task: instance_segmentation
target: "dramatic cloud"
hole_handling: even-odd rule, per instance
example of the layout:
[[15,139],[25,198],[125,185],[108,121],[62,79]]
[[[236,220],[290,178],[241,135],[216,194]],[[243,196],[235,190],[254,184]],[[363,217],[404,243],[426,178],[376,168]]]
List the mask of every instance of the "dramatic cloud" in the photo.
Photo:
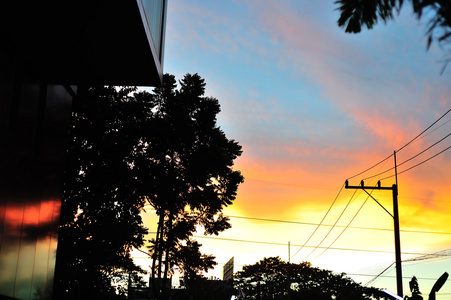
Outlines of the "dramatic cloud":
[[[442,51],[434,46],[427,52],[423,24],[413,17],[407,6],[395,20],[355,35],[346,34],[336,24],[338,13],[333,1],[198,1],[174,1],[170,3],[165,61],[165,70],[180,78],[186,73],[198,73],[206,79],[208,96],[218,97],[222,110],[217,121],[230,139],[236,139],[243,147],[243,153],[234,166],[243,172],[246,181],[240,186],[235,204],[227,208],[226,213],[250,217],[319,223],[329,209],[326,225],[333,225],[344,212],[338,224],[345,227],[352,219],[351,226],[387,228],[393,227],[391,217],[363,191],[340,190],[345,179],[357,174],[381,161],[403,146],[447,111],[451,103],[450,69],[440,76]],[[416,158],[410,159],[447,135],[451,129],[451,116],[447,116],[427,133],[398,153],[399,172],[415,167],[399,175],[401,229],[451,232],[451,226],[446,220],[451,208],[449,200],[449,179],[451,175],[451,153],[445,152],[421,165],[413,167],[450,146],[451,142],[446,139]],[[236,264],[252,263],[264,256],[285,254],[287,241],[302,245],[313,232],[315,227],[246,219],[232,219],[232,229],[224,233],[225,237],[278,243],[282,245],[263,245],[249,243],[202,240],[206,252],[216,254],[221,264],[234,255]],[[394,261],[391,254],[328,250],[313,263],[339,271],[379,273]],[[349,229],[333,245],[344,248],[393,250],[393,234],[389,229],[381,236],[375,230]],[[407,253],[433,252],[449,246],[449,234],[402,233],[403,251]],[[386,171],[383,176],[394,176],[394,157],[390,158],[363,174],[350,180],[357,184],[364,178]],[[390,211],[392,203],[391,192],[374,194]],[[326,233],[322,227],[308,244],[318,243]],[[340,231],[335,229],[325,241],[326,248],[339,235]],[[294,259],[302,260],[308,253],[303,249]],[[382,183],[390,186],[396,180],[391,177]],[[390,287],[394,283],[383,281],[380,286]],[[366,180],[369,184],[376,184],[377,177]],[[409,267],[406,277],[415,269]]]

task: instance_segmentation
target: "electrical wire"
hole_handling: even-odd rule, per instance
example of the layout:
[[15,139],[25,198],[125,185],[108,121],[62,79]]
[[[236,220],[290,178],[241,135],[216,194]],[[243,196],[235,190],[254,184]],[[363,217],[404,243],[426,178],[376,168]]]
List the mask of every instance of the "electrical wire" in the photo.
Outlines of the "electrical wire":
[[318,225],[313,232],[300,248],[301,249],[298,249],[296,253],[290,257],[290,260],[299,253],[310,240],[322,224],[334,205],[343,189],[344,185],[345,184],[343,184],[340,189],[333,202],[332,203],[324,216],[321,221]]
[[326,248],[318,255],[311,261],[313,261],[317,259],[328,250],[329,250],[332,245],[337,241],[348,228],[360,212],[363,207],[366,203],[369,198],[369,196],[368,196],[358,210],[354,215],[353,217],[349,222],[343,229],[341,232],[330,245]]
[[[425,152],[438,144],[450,136],[451,136],[451,133],[450,133],[444,137],[430,146],[425,149],[412,157],[397,165],[397,167],[401,166],[406,163],[414,159],[419,156]],[[364,178],[363,180],[365,180],[379,176],[388,172],[395,169],[395,167],[390,168],[380,173]]]
[[404,260],[401,262],[415,262],[427,260],[436,259],[442,259],[451,256],[451,249],[448,249],[444,250],[436,252],[429,254],[424,255],[417,257],[412,258],[410,259]]
[[[328,224],[313,223],[305,222],[293,221],[276,219],[258,218],[254,217],[240,216],[228,215],[224,215],[225,217],[242,219],[249,220],[253,220],[265,222],[269,222],[282,223],[302,225],[317,226],[331,227],[334,225]],[[407,233],[430,234],[436,234],[451,235],[451,232],[430,231],[416,230],[400,229],[400,232]],[[353,226],[349,226],[349,229],[365,230],[382,231],[387,231],[392,232],[394,228],[385,228],[369,227]],[[340,228],[345,227],[345,225],[338,225],[334,226]],[[152,234],[157,232],[148,232]]]
[[437,130],[444,126],[448,123],[451,122],[451,119],[448,120],[444,122],[444,123],[437,127],[433,130],[423,136],[423,138],[429,135],[430,134],[431,134]]
[[[328,247],[311,261],[315,260],[325,253],[341,236],[349,227],[350,225],[354,220],[360,212],[363,207],[369,198],[370,197],[374,199],[375,200],[371,195],[373,191],[372,189],[371,193],[367,192],[368,196],[367,197],[361,206],[347,225]],[[355,190],[349,201],[347,206],[345,207],[335,223],[332,227],[331,229],[326,236],[329,234],[336,225],[338,221],[346,210],[348,206],[351,202],[355,195],[357,191],[358,190]],[[323,240],[319,245],[325,240],[323,238]],[[313,253],[314,249],[309,255]],[[384,167],[382,165],[380,168]]]
[[365,173],[370,170],[374,168],[382,163],[383,163],[393,156],[395,154],[392,154],[390,155],[381,161],[372,166],[361,172],[352,176],[347,178],[347,180],[349,180],[358,176]]
[[317,225],[324,226],[332,226],[330,225],[322,224],[306,222],[292,221],[276,219],[271,219],[252,217],[239,216],[229,215],[224,215],[227,217],[231,218],[235,218],[249,220],[263,221],[268,222],[281,223],[285,223],[302,225],[306,225],[319,226]]
[[387,271],[396,263],[394,262],[387,267],[381,272],[369,281],[368,282],[364,284],[364,286],[368,286],[374,282],[380,277]]
[[[451,249],[448,249],[444,250],[429,254],[426,254],[418,257],[405,260],[402,260],[402,263],[410,262],[421,261],[432,259],[443,258],[451,256]],[[367,286],[372,283],[380,277],[387,271],[396,263],[394,262],[391,264],[381,272],[365,284],[364,286]]]
[[356,190],[348,202],[338,218],[337,219],[334,224],[330,229],[327,234],[326,234],[318,245],[302,260],[305,261],[306,261],[307,258],[321,245],[334,228],[345,212],[352,201],[354,196],[355,196],[356,192]]
[[[345,273],[346,275],[353,276],[360,276],[373,277],[378,275],[371,274],[353,273]],[[437,278],[418,277],[417,277],[415,277],[419,280],[437,280]],[[396,276],[392,275],[383,275],[379,277],[390,278],[396,278]],[[401,277],[404,279],[411,279],[411,277],[405,276]],[[365,285],[366,287],[366,284]]]
[[[425,129],[419,134],[403,146],[396,151],[397,152],[399,152],[409,145],[414,141],[417,139],[432,127],[450,112],[451,112],[451,109],[450,109],[439,118],[435,121],[429,126]],[[347,178],[348,180],[356,177],[362,174],[363,174],[379,165],[387,160],[393,156],[395,154],[392,154],[390,155],[381,161],[372,166],[357,174]]]
[[[401,151],[417,139],[432,127],[451,111],[451,108],[447,112],[429,126],[419,134],[403,146],[394,153]],[[399,166],[406,163],[411,160],[417,157],[441,142],[445,139],[451,135],[449,134],[421,152],[410,158],[404,162],[398,165]],[[356,177],[383,163],[395,154],[392,154],[383,160],[369,168],[353,176],[348,178],[348,180],[352,178]],[[416,165],[403,171],[398,173],[398,175],[403,173],[416,167],[426,162],[449,149],[451,146],[444,150],[439,153]],[[329,234],[335,226],[338,221],[341,217],[351,201],[355,194],[355,192],[339,217],[337,221],[318,245],[318,246],[322,244],[325,239]],[[396,166],[381,173],[365,178],[364,180],[372,178],[380,175],[392,170],[398,166]],[[348,225],[337,237],[329,246],[333,245],[344,232],[348,227]],[[362,206],[354,216],[348,224],[349,225],[354,219],[360,211],[360,210],[367,201],[366,199]],[[314,260],[318,258],[328,250],[328,248],[324,248],[326,249],[318,255]],[[317,249],[315,249],[307,255],[304,260],[305,260]],[[380,180],[380,181],[396,176],[393,175]]]
[[[393,156],[397,152],[399,152],[405,148],[420,137],[427,131],[440,121],[440,120],[450,112],[451,112],[451,108],[449,110],[429,126],[419,134],[412,139],[407,143],[396,151],[391,155],[369,168],[353,176],[349,177],[346,181],[350,179],[354,178],[367,172],[377,166],[383,163]],[[436,145],[438,144],[451,135],[450,133],[448,135],[416,155],[405,161],[401,165],[417,157]],[[397,175],[403,173],[412,169],[426,162],[440,154],[448,150],[451,146],[437,154],[414,166],[403,171],[398,173]],[[387,170],[381,173],[365,178],[364,180],[378,176],[392,170],[398,166],[394,166],[396,167]],[[345,228],[340,234],[330,245],[333,245],[336,241],[348,227]],[[351,201],[355,193],[354,193],[347,205],[343,211],[339,218],[340,219],[342,215]],[[329,249],[327,247],[323,252],[318,255],[315,259],[322,255],[322,254]],[[360,208],[359,210],[348,225],[351,223],[360,211]],[[394,175],[382,179],[380,180],[384,180],[392,177],[396,175]],[[336,222],[326,236],[328,235],[336,224]],[[306,258],[313,253],[316,249],[314,249]],[[325,238],[317,245],[319,246],[323,242]],[[396,165],[396,159],[395,162]]]
[[[434,158],[448,150],[451,149],[451,146],[448,147],[438,153],[419,163],[407,169],[397,173],[400,175],[417,167],[421,165]],[[396,175],[392,175],[381,179],[379,180],[382,181],[388,179],[395,176]]]
[[397,150],[396,152],[398,152],[405,148],[406,147],[422,135],[428,130],[432,127],[444,117],[451,111],[451,109],[449,109],[449,110],[434,122],[428,127],[419,134],[414,138],[406,144]]
[[[328,224],[314,223],[294,221],[275,219],[260,218],[252,217],[240,216],[228,215],[224,216],[231,218],[235,218],[249,220],[253,220],[265,222],[283,223],[301,225],[318,226],[331,227],[334,225]],[[444,234],[449,235],[451,232],[426,231],[418,230],[411,230],[401,229],[400,232],[410,233],[429,234]],[[349,229],[369,230],[382,231],[387,231],[392,232],[394,228],[384,228],[368,227],[352,226],[348,226]],[[346,227],[346,225],[335,225],[340,228]]]
[[[282,243],[262,241],[245,240],[239,239],[224,238],[207,236],[198,236],[196,235],[192,237],[204,239],[209,239],[221,241],[236,242],[249,243],[260,244],[280,246],[287,246],[287,243]],[[379,250],[367,249],[349,248],[335,247],[331,247],[330,250],[344,251],[363,252],[373,253],[390,254],[395,253],[391,250]],[[423,253],[408,252],[401,252],[402,254],[407,255],[427,255]],[[323,249],[327,247],[316,246],[304,245],[304,247],[309,248],[318,248]],[[294,246],[299,247],[302,245],[291,245]]]
[[290,186],[295,187],[308,189],[327,190],[332,190],[329,188],[327,188],[315,186],[311,186],[296,184],[290,183],[280,182],[265,180],[256,179],[250,178],[246,178],[246,182],[250,181],[264,183],[268,183],[278,185]]

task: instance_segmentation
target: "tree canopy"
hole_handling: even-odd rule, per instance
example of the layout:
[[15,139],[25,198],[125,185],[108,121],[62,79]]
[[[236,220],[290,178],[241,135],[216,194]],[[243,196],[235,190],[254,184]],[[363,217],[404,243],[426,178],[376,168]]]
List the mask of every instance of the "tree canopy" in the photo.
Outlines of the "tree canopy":
[[[187,74],[179,83],[178,89],[173,75],[165,75],[162,87],[154,89],[152,93],[141,92],[136,98],[146,98],[151,107],[152,114],[146,130],[152,130],[152,134],[146,134],[137,150],[140,154],[139,167],[135,169],[146,176],[142,177],[142,193],[146,199],[155,209],[159,217],[157,233],[150,248],[153,260],[152,267],[152,278],[155,294],[165,290],[166,279],[176,265],[187,280],[192,279],[211,268],[215,264],[212,256],[201,254],[199,250],[200,244],[190,238],[198,227],[203,227],[205,234],[217,235],[230,227],[229,219],[222,214],[222,209],[231,204],[236,197],[238,186],[243,180],[241,173],[233,169],[234,161],[242,153],[241,146],[235,141],[227,138],[216,122],[216,116],[220,111],[220,105],[216,98],[204,96],[206,82],[197,74]],[[160,277],[164,280],[155,280]],[[157,285],[161,282],[162,286]]]
[[234,278],[234,284],[236,288],[241,287],[246,299],[282,299],[288,296],[291,299],[307,300],[344,299],[357,300],[368,299],[385,299],[384,294],[378,289],[369,287],[365,287],[355,282],[344,274],[335,274],[330,271],[312,267],[310,263],[306,262],[298,264],[287,263],[279,257],[268,257],[252,265],[245,265],[241,271],[236,274]]
[[[215,98],[204,96],[206,82],[197,74],[187,74],[179,83],[179,90],[174,76],[165,74],[163,85],[151,93],[131,87],[118,87],[95,86],[80,90],[74,101],[66,175],[61,213],[55,281],[54,299],[94,298],[104,299],[125,298],[127,283],[141,284],[138,274],[144,272],[133,263],[130,253],[132,248],[143,248],[147,232],[140,215],[147,203],[154,208],[159,219],[156,237],[151,242],[152,271],[151,275],[155,296],[160,299],[166,297],[167,278],[176,269],[184,275],[187,283],[197,278],[216,264],[214,256],[200,253],[201,244],[192,239],[192,234],[202,227],[206,234],[218,234],[231,226],[228,218],[222,215],[222,209],[234,201],[239,184],[244,181],[241,173],[233,168],[234,160],[242,153],[241,147],[236,141],[228,139],[216,123],[216,116],[220,111],[219,101]],[[122,281],[126,283],[113,285],[112,281]]]
[[[338,22],[339,26],[345,28],[345,32],[352,33],[359,33],[364,25],[370,30],[380,20],[386,22],[394,18],[394,11],[399,13],[405,1],[403,0],[376,0],[372,1],[350,0],[338,0],[334,2],[340,6],[336,9],[341,13]],[[442,46],[451,44],[451,0],[407,0],[411,3],[414,13],[418,19],[427,18],[427,29],[426,34],[428,38],[427,45],[428,50],[434,39]]]
[[136,88],[120,88],[99,86],[80,90],[73,104],[73,113],[70,131],[71,142],[68,148],[67,163],[61,212],[55,279],[54,299],[101,298],[118,298],[125,297],[125,289],[116,290],[111,284],[113,280],[122,279],[126,276],[132,276],[136,279],[142,270],[134,264],[130,256],[130,250],[134,247],[141,247],[144,243],[144,238],[147,231],[139,215],[146,201],[136,192],[138,183],[131,168],[134,146],[140,138],[134,133],[144,118],[142,105],[129,95]]

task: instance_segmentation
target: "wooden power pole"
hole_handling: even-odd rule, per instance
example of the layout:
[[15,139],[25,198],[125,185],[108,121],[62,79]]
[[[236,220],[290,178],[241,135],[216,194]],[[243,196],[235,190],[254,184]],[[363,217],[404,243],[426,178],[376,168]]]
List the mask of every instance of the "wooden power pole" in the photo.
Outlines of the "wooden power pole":
[[[349,186],[348,181],[346,179],[345,186],[346,189],[361,189],[364,191],[374,200],[393,218],[394,222],[394,228],[395,250],[396,277],[397,283],[397,292],[399,296],[403,297],[402,273],[401,258],[400,232],[399,224],[398,201],[398,196],[397,177],[396,178],[396,184],[394,184],[390,187],[382,187],[379,180],[376,186],[365,186],[362,179],[360,186]],[[391,190],[393,197],[393,215],[375,199],[367,190]],[[396,167],[396,151],[395,154],[395,175],[397,174]]]

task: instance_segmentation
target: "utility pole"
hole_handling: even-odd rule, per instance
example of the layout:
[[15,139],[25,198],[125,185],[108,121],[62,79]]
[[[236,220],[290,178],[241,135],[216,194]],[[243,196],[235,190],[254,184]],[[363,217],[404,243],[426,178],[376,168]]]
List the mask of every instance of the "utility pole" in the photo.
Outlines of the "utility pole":
[[[349,186],[348,181],[346,179],[345,186],[346,189],[361,189],[364,191],[374,200],[393,218],[394,222],[394,228],[395,250],[396,275],[397,283],[397,292],[399,296],[403,297],[402,273],[401,258],[400,232],[399,223],[398,202],[398,198],[397,177],[396,180],[396,184],[393,184],[392,187],[382,187],[380,181],[378,181],[377,186],[365,186],[363,179],[359,186]],[[391,190],[393,197],[393,215],[375,199],[367,190]],[[396,151],[395,153],[395,173],[396,171]]]
[[290,263],[290,240],[288,243],[288,263]]

